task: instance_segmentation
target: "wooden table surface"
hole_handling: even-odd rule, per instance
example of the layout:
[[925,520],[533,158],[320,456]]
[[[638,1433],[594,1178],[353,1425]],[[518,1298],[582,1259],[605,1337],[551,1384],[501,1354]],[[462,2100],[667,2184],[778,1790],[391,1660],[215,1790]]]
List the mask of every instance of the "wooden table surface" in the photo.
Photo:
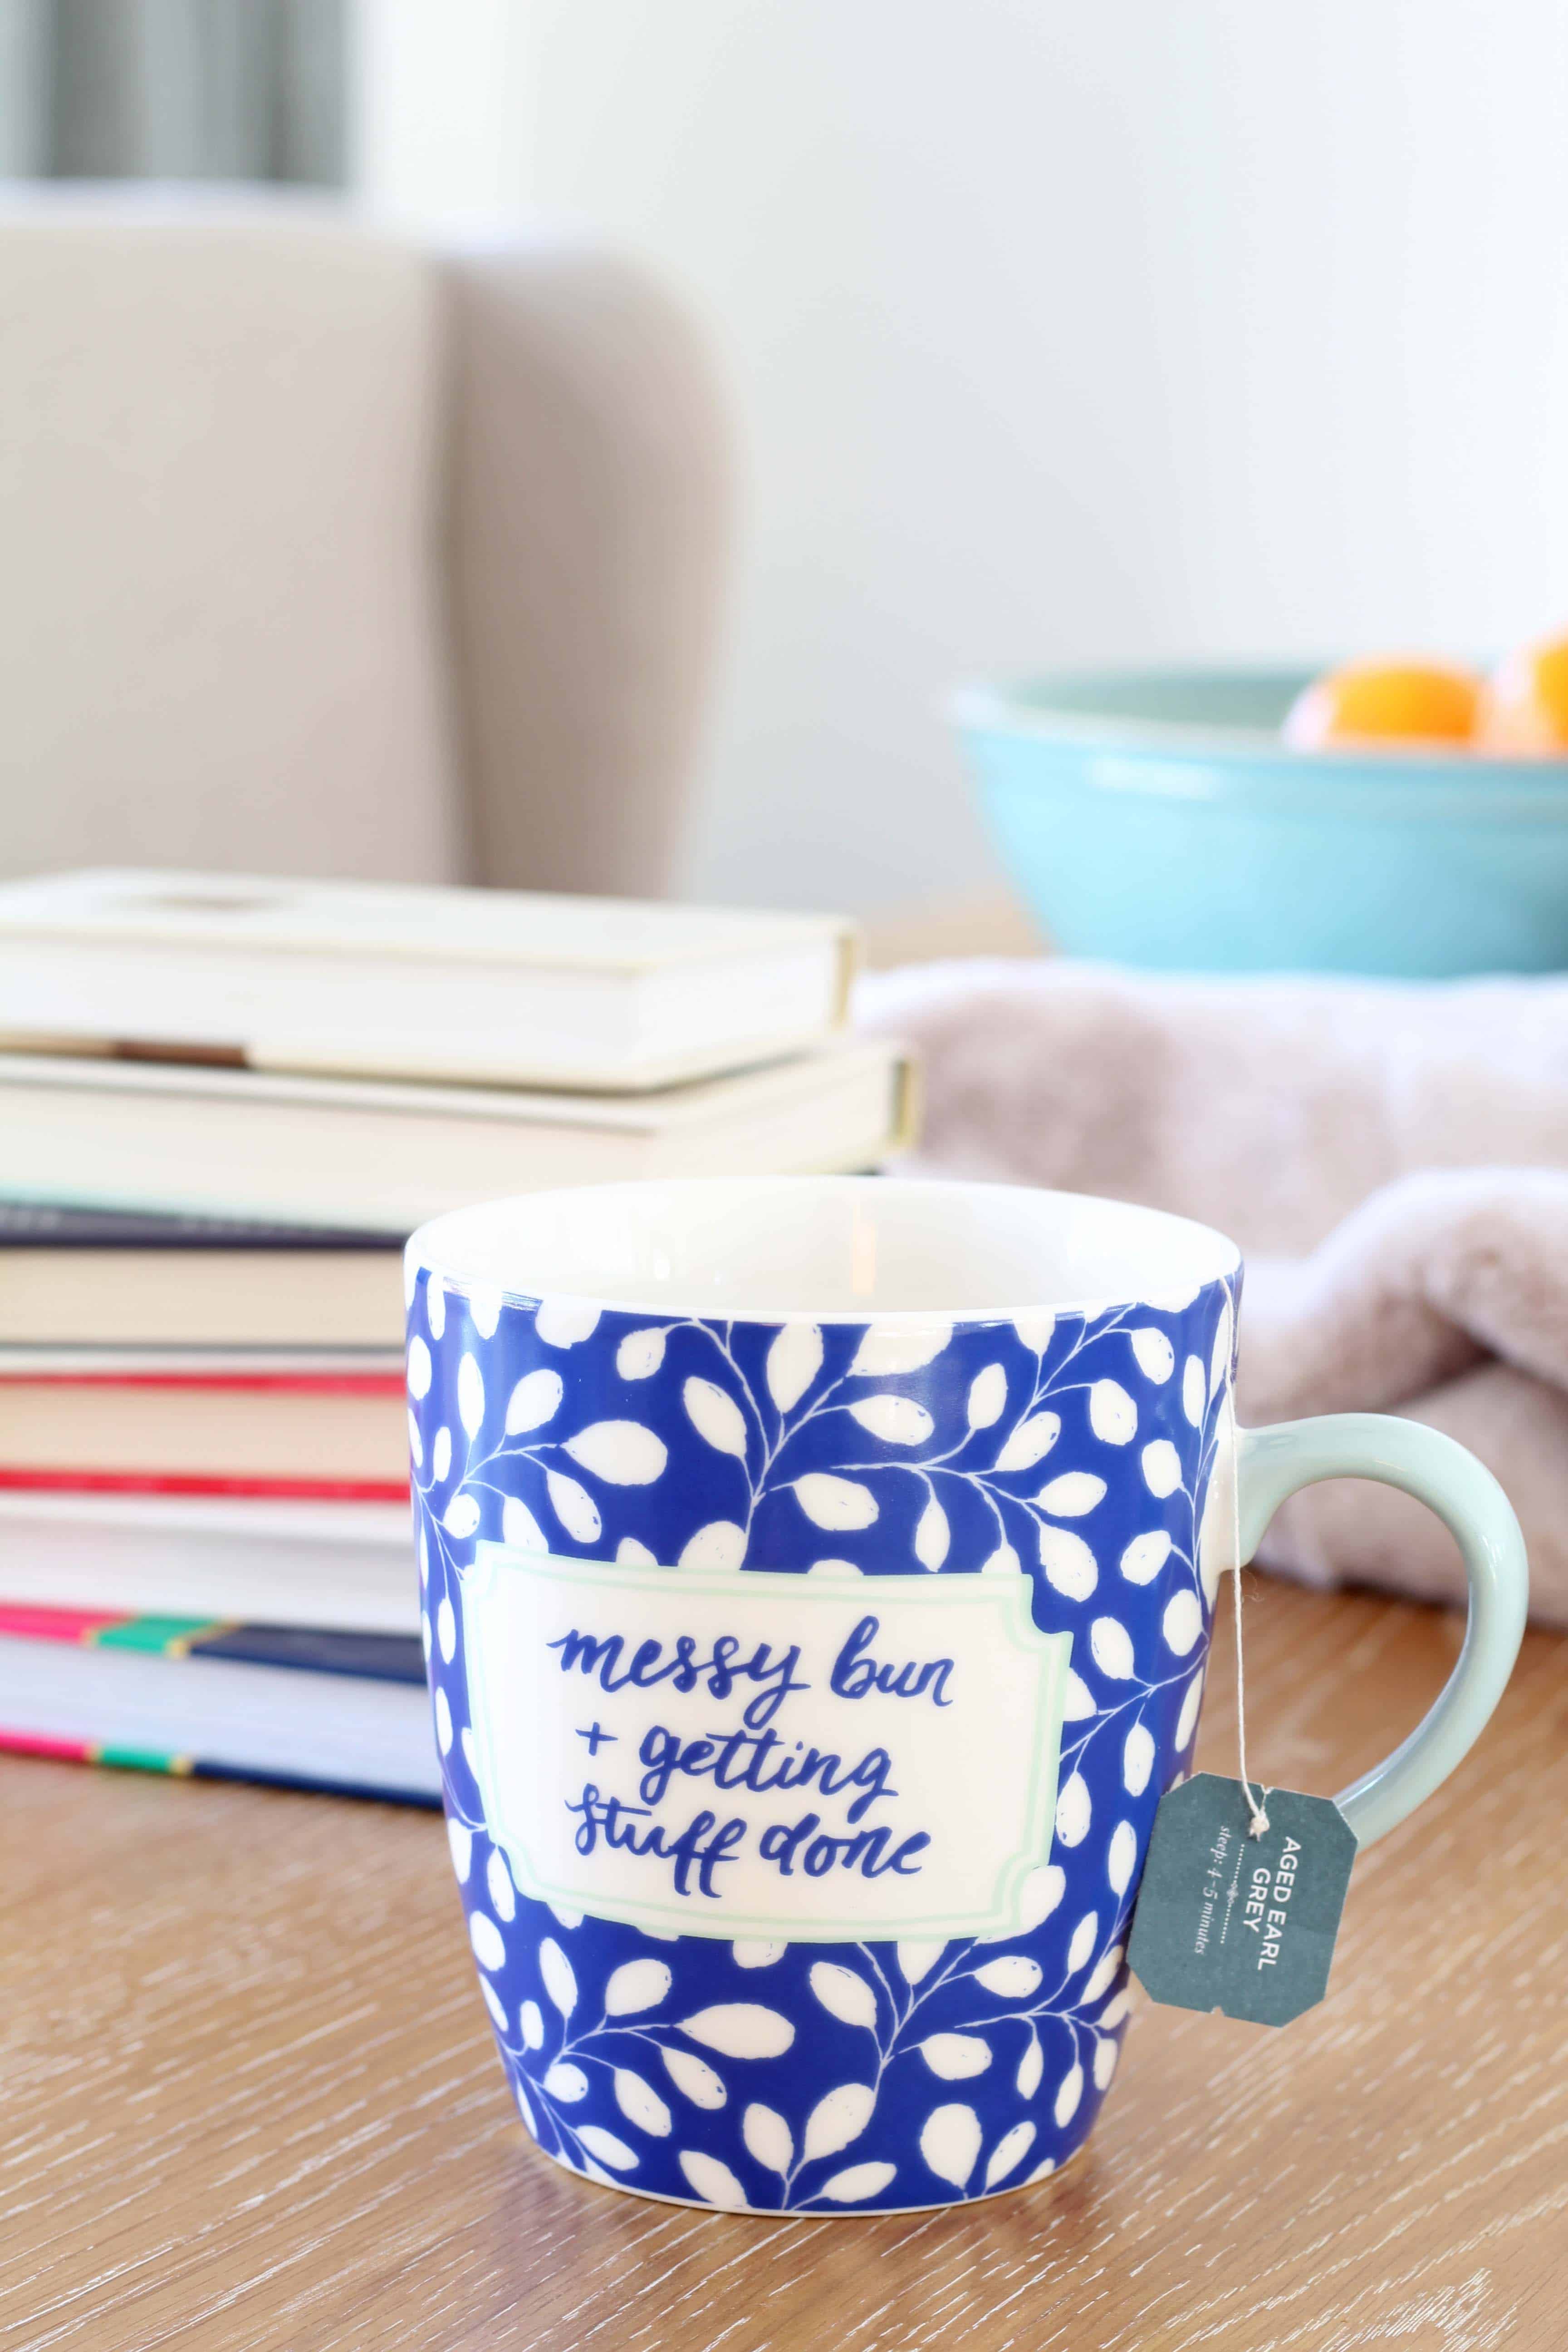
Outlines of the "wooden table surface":
[[[1329,2002],[1280,2033],[1141,2004],[1118,2083],[1088,2152],[1059,2179],[965,2210],[879,2219],[746,2220],[647,2203],[563,2175],[524,2139],[492,2051],[437,1819],[384,1807],[11,1761],[0,1780],[0,2346],[142,2352],[174,2344],[210,2352],[454,2352],[497,2347],[629,2352],[1557,2352],[1568,2332],[1568,1641],[1532,1634],[1501,1714],[1467,1766],[1427,1809],[1357,1865]],[[1328,1598],[1259,1580],[1248,1600],[1248,1699],[1255,1765],[1278,1780],[1329,1790],[1370,1762],[1417,1717],[1458,1649],[1455,1619],[1367,1597]],[[1218,1643],[1205,1760],[1228,1768],[1228,1643]]]

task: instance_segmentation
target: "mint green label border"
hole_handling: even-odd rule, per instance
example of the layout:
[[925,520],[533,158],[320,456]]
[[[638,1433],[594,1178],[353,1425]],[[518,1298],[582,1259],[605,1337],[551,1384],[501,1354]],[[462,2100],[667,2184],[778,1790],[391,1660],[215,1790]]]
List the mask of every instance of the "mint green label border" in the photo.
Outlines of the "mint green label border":
[[[474,1565],[458,1572],[465,1609],[464,1660],[478,1781],[489,1833],[506,1854],[516,1884],[526,1895],[588,1916],[721,1940],[751,1936],[823,1943],[1005,1935],[1019,1928],[1019,1901],[1026,1880],[1047,1861],[1054,1835],[1063,1710],[1073,1636],[1042,1632],[1032,1621],[1030,1580],[1020,1570],[941,1576],[927,1572],[878,1576],[741,1570],[704,1571],[563,1559],[486,1541],[477,1546]],[[686,1902],[592,1895],[548,1877],[533,1866],[521,1827],[501,1817],[491,1708],[506,1696],[490,1689],[484,1643],[473,1637],[468,1604],[492,1591],[501,1571],[520,1572],[562,1587],[622,1596],[634,1591],[672,1603],[694,1594],[750,1601],[770,1598],[788,1611],[820,1598],[851,1604],[915,1596],[952,1612],[978,1607],[992,1612],[1007,1647],[1031,1657],[1036,1664],[1035,1702],[1027,1736],[1020,1742],[1019,1770],[1032,1770],[1021,1849],[1002,1864],[989,1912],[934,1913],[889,1923],[881,1935],[874,1919],[792,1921],[784,1905],[777,1913],[744,1912],[731,1907],[696,1915]]]

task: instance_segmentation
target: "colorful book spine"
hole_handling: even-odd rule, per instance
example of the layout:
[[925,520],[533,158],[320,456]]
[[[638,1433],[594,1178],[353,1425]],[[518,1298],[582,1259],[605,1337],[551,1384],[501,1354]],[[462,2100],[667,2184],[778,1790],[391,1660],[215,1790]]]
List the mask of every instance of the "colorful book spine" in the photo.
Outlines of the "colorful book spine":
[[440,1811],[441,1797],[426,1790],[400,1789],[216,1763],[195,1757],[42,1738],[33,1734],[12,1732],[0,1725],[0,1753],[159,1774],[175,1778],[237,1782],[310,1793],[355,1798]]
[[[410,1684],[424,1684],[423,1647],[417,1637],[7,1604],[0,1604],[0,1637],[131,1651],[198,1662],[212,1659]],[[419,1788],[404,1790],[267,1769],[242,1768],[180,1752],[47,1737],[0,1727],[0,1753],[201,1780],[236,1781],[439,1809],[439,1797]]]

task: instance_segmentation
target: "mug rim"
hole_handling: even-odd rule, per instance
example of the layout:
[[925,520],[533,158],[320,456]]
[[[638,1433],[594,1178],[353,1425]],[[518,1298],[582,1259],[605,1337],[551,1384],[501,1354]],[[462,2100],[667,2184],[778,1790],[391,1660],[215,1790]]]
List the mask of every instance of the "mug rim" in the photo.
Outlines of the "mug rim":
[[[410,1235],[404,1252],[405,1295],[411,1302],[421,1270],[460,1297],[485,1293],[504,1302],[532,1307],[546,1299],[630,1317],[677,1315],[773,1328],[790,1325],[928,1327],[936,1323],[970,1327],[1045,1316],[1090,1317],[1139,1305],[1169,1311],[1188,1303],[1208,1286],[1239,1277],[1243,1263],[1240,1246],[1216,1228],[1169,1212],[1098,1194],[973,1179],[858,1175],[790,1175],[756,1177],[658,1178],[555,1188],[476,1202],[427,1220]],[[470,1254],[509,1220],[552,1213],[561,1204],[681,1199],[691,1203],[834,1197],[858,1194],[975,1202],[976,1196],[1083,1216],[1087,1211],[1147,1235],[1152,1232],[1186,1255],[1187,1268],[1165,1279],[1109,1286],[1068,1296],[1026,1295],[1002,1307],[884,1306],[868,1297],[855,1307],[727,1305],[697,1297],[694,1282],[684,1296],[617,1292],[616,1286],[547,1282],[532,1284],[497,1271]],[[1213,1259],[1194,1277],[1190,1269],[1194,1255]]]

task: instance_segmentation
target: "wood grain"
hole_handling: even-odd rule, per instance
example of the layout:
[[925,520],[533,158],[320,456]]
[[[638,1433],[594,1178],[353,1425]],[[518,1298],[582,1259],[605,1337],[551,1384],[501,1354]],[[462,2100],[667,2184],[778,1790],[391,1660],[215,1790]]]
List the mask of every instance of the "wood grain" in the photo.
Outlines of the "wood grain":
[[[1536,1634],[1483,1745],[1431,1806],[1358,1864],[1329,2002],[1280,2033],[1142,2006],[1102,2123],[1084,2157],[1058,2179],[972,2209],[904,2218],[756,2221],[657,2206],[566,2177],[526,2142],[508,2100],[475,1987],[439,1822],[393,1809],[12,1761],[0,1773],[0,2343],[10,2352],[149,2352],[172,2344],[213,2352],[1557,2352],[1568,2263],[1568,1640]],[[1248,1709],[1255,1763],[1273,1780],[1328,1790],[1365,1767],[1413,1722],[1456,1654],[1459,1625],[1445,1614],[1365,1597],[1323,1597],[1262,1581],[1248,1604]],[[1220,1642],[1205,1730],[1206,1761],[1229,1766],[1228,1651]]]

